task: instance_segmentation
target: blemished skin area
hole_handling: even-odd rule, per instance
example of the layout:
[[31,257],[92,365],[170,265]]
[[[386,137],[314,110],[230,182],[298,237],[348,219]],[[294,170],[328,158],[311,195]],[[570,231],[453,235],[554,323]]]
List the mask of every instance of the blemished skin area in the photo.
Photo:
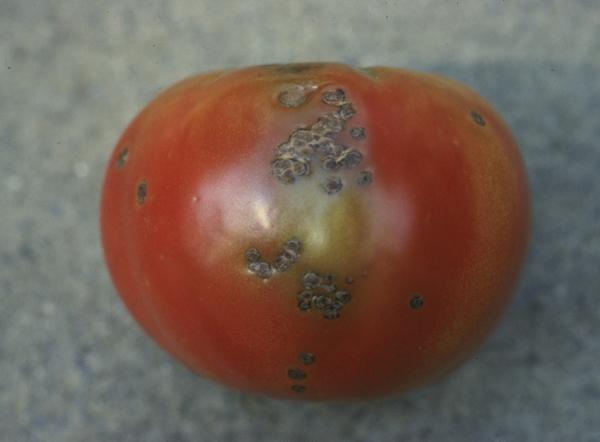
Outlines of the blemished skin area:
[[464,85],[440,76],[382,67],[359,69],[340,64],[310,64],[260,66],[201,74],[174,85],[148,104],[123,133],[108,164],[102,197],[101,226],[106,260],[115,285],[131,314],[159,344],[193,370],[235,388],[282,398],[317,400],[345,400],[369,398],[400,392],[428,383],[455,368],[481,345],[508,303],[523,260],[529,229],[529,201],[526,177],[518,148],[505,123],[486,101]]

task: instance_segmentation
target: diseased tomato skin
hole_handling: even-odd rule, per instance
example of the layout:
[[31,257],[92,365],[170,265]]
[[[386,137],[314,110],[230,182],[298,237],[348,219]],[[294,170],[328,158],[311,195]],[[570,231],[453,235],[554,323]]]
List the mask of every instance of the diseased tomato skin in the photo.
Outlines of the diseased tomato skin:
[[[461,84],[433,75],[380,67],[358,70],[339,64],[261,66],[206,74],[187,79],[162,93],[137,116],[120,138],[109,163],[102,195],[101,224],[106,261],[118,292],[135,318],[157,342],[192,369],[235,388],[285,398],[321,400],[366,398],[407,390],[433,380],[460,364],[484,341],[508,302],[525,254],[529,223],[529,203],[526,178],[518,149],[505,123],[483,99]],[[313,158],[312,173],[286,185],[271,174],[276,149],[297,127],[309,127],[333,108],[322,101],[324,91],[342,89],[356,111],[336,140],[358,149],[364,158],[357,169],[339,171],[344,188],[333,196],[323,191],[319,180],[326,175]],[[334,275],[336,285],[352,294],[337,319],[326,319],[316,310],[300,311],[297,299],[303,276],[309,271]],[[303,248],[289,269],[264,280],[247,270],[246,251],[255,247],[271,262],[290,238],[298,238]],[[373,183],[359,187],[354,179],[362,169],[372,173]],[[365,127],[366,138],[357,141],[349,135],[352,127]],[[302,355],[313,355],[313,362],[306,365]]]

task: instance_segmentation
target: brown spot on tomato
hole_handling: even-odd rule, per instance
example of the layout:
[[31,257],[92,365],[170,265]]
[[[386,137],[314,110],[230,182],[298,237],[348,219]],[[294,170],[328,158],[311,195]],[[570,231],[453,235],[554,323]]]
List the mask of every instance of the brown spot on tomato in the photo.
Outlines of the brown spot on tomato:
[[306,372],[303,369],[299,368],[290,368],[287,373],[289,378],[295,380],[301,380],[306,378],[307,376]]
[[370,185],[373,181],[373,173],[369,171],[362,171],[357,178],[357,185],[361,187],[365,187]]
[[296,393],[303,393],[307,390],[306,386],[297,384],[295,384],[291,386],[292,391],[293,391]]
[[352,138],[358,141],[363,140],[366,138],[366,129],[363,127],[355,127],[351,128],[350,133]]
[[475,111],[471,111],[470,115],[475,123],[482,127],[486,125],[486,122],[484,118],[479,113]]
[[119,153],[116,160],[115,164],[118,169],[122,169],[125,165],[127,162],[129,154],[129,150],[128,147],[124,147]]
[[306,365],[308,365],[312,364],[316,361],[316,357],[314,353],[306,352],[301,352],[298,357],[301,362]]
[[144,204],[147,198],[148,191],[147,188],[147,181],[143,180],[137,184],[136,195],[137,203],[140,205]]
[[423,307],[424,303],[423,297],[419,295],[414,295],[416,296],[412,297],[409,304],[412,309],[417,310],[421,309]]

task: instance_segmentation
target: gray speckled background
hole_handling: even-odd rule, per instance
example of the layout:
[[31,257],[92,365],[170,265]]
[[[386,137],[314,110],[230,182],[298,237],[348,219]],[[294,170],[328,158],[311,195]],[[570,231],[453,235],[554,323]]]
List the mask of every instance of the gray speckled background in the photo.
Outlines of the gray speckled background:
[[[599,441],[600,435],[600,4],[594,0],[332,1],[235,0],[117,1],[0,0],[0,440],[5,441],[514,441]],[[437,72],[465,81],[490,100],[507,119],[522,147],[534,197],[534,235],[529,257],[517,295],[502,324],[484,346],[464,367],[438,384],[405,395],[369,403],[333,404],[282,402],[235,392],[193,375],[154,345],[128,316],[113,289],[103,263],[98,232],[97,210],[104,165],[118,136],[137,111],[160,90],[184,76],[209,69],[263,63],[333,59],[360,65],[383,64]]]

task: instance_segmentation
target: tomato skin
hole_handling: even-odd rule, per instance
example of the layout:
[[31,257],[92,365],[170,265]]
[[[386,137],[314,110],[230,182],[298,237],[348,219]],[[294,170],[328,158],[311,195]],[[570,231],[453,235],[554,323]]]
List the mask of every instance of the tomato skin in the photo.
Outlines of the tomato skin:
[[[357,70],[341,64],[299,64],[262,66],[204,74],[182,81],[158,96],[133,120],[120,139],[109,162],[102,195],[101,228],[106,260],[115,286],[133,316],[159,344],[193,370],[238,389],[284,398],[320,400],[368,398],[403,391],[427,383],[459,365],[484,341],[508,302],[524,257],[529,229],[529,201],[526,178],[518,148],[505,123],[481,97],[457,82],[433,75],[380,67]],[[275,161],[284,157],[275,149],[303,127],[314,132],[320,116],[334,113],[344,128],[325,138],[354,148],[363,158],[353,168],[347,149],[337,157],[342,169],[324,173],[326,155],[314,154],[301,164],[312,169],[308,176],[295,175],[294,182],[286,184],[287,174],[278,179]],[[338,310],[318,307],[314,296],[307,311],[299,309],[298,295],[308,272],[335,277],[336,291],[324,282],[310,293],[335,301],[338,292],[348,292],[351,299]],[[289,268],[264,278],[250,270],[246,253],[255,247],[271,270],[279,255],[286,253]],[[341,89],[346,97],[337,104],[325,103],[325,93]],[[343,188],[329,195],[324,187],[328,177],[339,178]],[[284,247],[293,239],[300,244],[299,254]]]

